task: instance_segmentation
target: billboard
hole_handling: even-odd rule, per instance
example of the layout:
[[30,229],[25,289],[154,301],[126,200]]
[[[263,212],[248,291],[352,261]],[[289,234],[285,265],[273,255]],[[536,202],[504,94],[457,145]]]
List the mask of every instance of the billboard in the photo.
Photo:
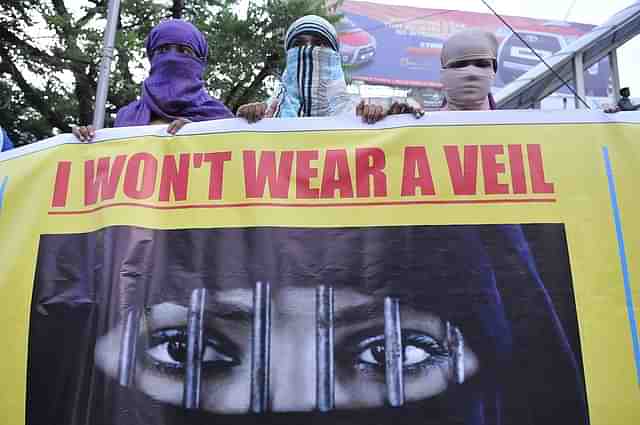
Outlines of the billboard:
[[[337,24],[344,63],[350,66],[350,74],[353,80],[369,83],[410,88],[428,106],[441,103],[440,64],[440,54],[444,41],[450,35],[463,29],[476,28],[494,33],[500,42],[496,87],[503,87],[539,63],[539,60],[519,38],[495,16],[491,14],[387,5],[349,0],[342,4],[340,11],[345,17]],[[521,17],[505,16],[506,20],[537,53],[544,58],[564,48],[576,39],[592,30],[595,26],[571,22],[541,20]],[[608,58],[585,71],[585,83],[588,96],[607,97],[609,88],[609,73]],[[571,93],[565,88],[561,92]]]
[[503,111],[488,113],[435,112],[426,118],[392,117],[374,126],[347,119],[267,119],[254,125],[234,119],[189,124],[176,136],[168,136],[165,125],[99,130],[94,144],[84,144],[67,135],[0,154],[0,307],[3,389],[0,394],[3,425],[258,425],[262,424],[425,425],[626,425],[640,422],[640,363],[636,315],[640,246],[637,190],[640,122],[631,115],[517,113]]

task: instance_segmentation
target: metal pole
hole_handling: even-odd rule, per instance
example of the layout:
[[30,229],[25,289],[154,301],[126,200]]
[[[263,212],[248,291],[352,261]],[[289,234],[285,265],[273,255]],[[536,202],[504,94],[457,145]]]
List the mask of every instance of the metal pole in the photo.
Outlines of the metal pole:
[[128,387],[132,384],[135,372],[136,355],[136,351],[139,329],[140,319],[139,310],[135,308],[127,313],[125,320],[121,337],[120,350],[118,368],[118,381],[121,386]]
[[576,109],[582,109],[586,107],[581,101],[580,98],[585,99],[586,92],[585,88],[584,73],[583,54],[576,54],[573,60],[574,81],[576,90],[578,97],[575,97],[575,105]]
[[207,290],[202,288],[193,291],[191,295],[187,321],[187,354],[185,368],[185,380],[183,396],[183,404],[185,409],[197,409],[200,405],[202,358],[204,347],[204,319]]
[[614,105],[618,105],[617,104],[620,98],[620,80],[619,67],[617,53],[617,49],[613,49],[609,54],[609,59],[611,75],[613,87],[613,95]]
[[403,352],[401,330],[399,300],[394,298],[386,297],[384,303],[384,325],[385,347],[385,379],[387,390],[387,396],[389,405],[393,407],[401,407],[404,403],[403,366]]
[[271,325],[270,320],[270,284],[267,282],[257,282],[255,287],[253,301],[254,315],[253,322],[251,372],[251,392],[250,396],[251,412],[256,413],[262,413],[267,411],[269,396],[270,356],[270,329]]
[[109,0],[107,18],[107,24],[105,30],[101,63],[97,90],[96,93],[96,99],[94,112],[93,125],[96,129],[100,129],[104,127],[105,110],[108,92],[109,84],[111,62],[113,57],[115,39],[119,17],[120,0]]
[[317,287],[316,296],[316,405],[318,410],[322,412],[328,411],[334,408],[335,404],[335,386],[334,351],[334,289],[330,286],[321,285]]

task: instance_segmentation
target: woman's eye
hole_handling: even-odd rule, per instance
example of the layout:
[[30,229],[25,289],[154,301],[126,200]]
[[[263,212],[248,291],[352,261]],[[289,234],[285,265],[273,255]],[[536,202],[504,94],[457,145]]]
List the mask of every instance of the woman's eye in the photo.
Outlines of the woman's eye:
[[428,353],[425,349],[412,345],[407,346],[403,347],[403,366],[411,366],[419,364],[426,361],[432,357],[432,354]]
[[359,362],[367,364],[376,365],[385,365],[385,351],[384,344],[378,343],[374,345],[367,348],[358,355]]
[[191,48],[185,46],[181,46],[179,49],[180,53],[191,56],[195,56],[195,54]]
[[451,63],[449,67],[455,69],[467,67],[470,64],[466,61],[461,61],[457,62]]
[[[431,365],[449,357],[447,350],[438,342],[433,338],[427,335],[419,334],[412,335],[403,338],[403,367],[408,368],[424,365]],[[384,336],[378,336],[366,341],[363,350],[358,353],[357,360],[360,364],[384,368],[385,366],[385,355]]]
[[[180,370],[184,368],[187,356],[187,336],[185,330],[164,330],[155,332],[151,337],[151,345],[145,352],[146,355],[155,365],[169,369]],[[237,365],[237,360],[230,354],[225,352],[220,343],[212,338],[205,337],[205,341],[202,354],[202,361],[203,367],[229,367]]]

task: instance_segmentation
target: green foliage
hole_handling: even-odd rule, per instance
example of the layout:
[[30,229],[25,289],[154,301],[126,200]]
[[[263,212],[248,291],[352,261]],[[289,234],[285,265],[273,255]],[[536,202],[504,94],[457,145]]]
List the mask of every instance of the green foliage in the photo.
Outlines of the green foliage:
[[[108,0],[94,0],[76,11],[67,8],[63,0],[25,1],[9,0],[0,4],[0,125],[8,130],[13,140],[20,144],[29,143],[60,132],[68,132],[72,124],[89,124],[92,119]],[[203,0],[163,2],[148,0],[122,0],[107,110],[107,125],[111,124],[116,111],[139,96],[140,78],[148,67],[144,53],[144,39],[154,25],[181,10],[183,19],[193,22],[206,36],[210,48],[209,65],[205,79],[211,94],[224,101],[234,112],[241,104],[266,98],[268,79],[277,78],[284,65],[283,36],[289,24],[300,16],[314,14],[327,17],[323,0],[251,0],[246,14],[238,14],[238,0]],[[37,38],[35,34],[45,34],[44,38]]]
[[13,142],[29,143],[37,141],[49,135],[50,131],[50,126],[37,111],[29,107],[26,102],[20,91],[5,81],[0,81],[0,121],[1,125],[8,133]]

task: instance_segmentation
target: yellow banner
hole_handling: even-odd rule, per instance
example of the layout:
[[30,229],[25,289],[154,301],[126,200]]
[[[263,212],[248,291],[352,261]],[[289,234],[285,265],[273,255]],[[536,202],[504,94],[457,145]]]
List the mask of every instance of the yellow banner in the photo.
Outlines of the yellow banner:
[[[639,204],[635,186],[640,180],[640,125],[631,114],[614,123],[597,114],[575,113],[560,118],[547,113],[435,114],[420,120],[397,118],[372,126],[323,119],[267,120],[254,126],[235,120],[189,125],[176,137],[168,137],[160,127],[104,130],[93,144],[79,144],[66,135],[0,155],[0,321],[4,323],[0,407],[6,424],[39,424],[46,413],[50,424],[147,423],[202,423],[178,413],[109,417],[95,405],[106,402],[95,394],[112,385],[183,413],[194,409],[202,415],[232,415],[239,420],[245,412],[291,415],[329,409],[327,416],[347,412],[355,418],[370,409],[402,423],[438,411],[439,423],[457,423],[455,413],[443,413],[454,400],[470,412],[464,423],[550,424],[640,424],[640,349],[637,329],[640,244]],[[199,310],[184,300],[184,323],[170,331],[148,325],[168,301],[145,292],[133,339],[160,372],[134,356],[133,379],[122,381],[127,311],[118,295],[100,298],[113,279],[124,281],[130,264],[150,264],[149,281],[190,281],[207,275],[214,280],[246,278],[248,319],[254,327],[244,355],[241,333],[218,337],[215,361],[207,362],[207,331],[196,384],[187,383],[194,366],[186,360],[192,339],[186,319]],[[317,305],[310,301],[309,310],[292,314],[282,288],[297,279],[335,286],[335,342],[331,342],[330,396],[318,389],[322,379]],[[380,330],[362,341],[382,341],[378,346],[364,345],[355,356],[356,369],[341,360],[357,337],[341,329],[341,311],[360,302],[345,282],[351,279],[376,287],[366,297],[380,297]],[[423,272],[433,282],[474,279],[487,269],[482,289],[455,283],[439,305],[420,310],[409,298],[426,296],[424,286],[396,289]],[[267,347],[267,386],[253,380],[256,369],[259,274],[269,276]],[[281,395],[291,370],[283,370],[288,358],[310,358],[311,378],[297,382],[312,394]],[[399,303],[398,371],[393,385],[393,302]],[[281,335],[297,335],[286,320],[304,322],[309,315],[309,340],[285,341]],[[148,253],[121,229],[141,229],[154,248]],[[474,303],[459,300],[475,296],[494,307],[473,317]],[[121,353],[104,361],[112,332]],[[312,353],[284,354],[290,345],[315,347]],[[359,238],[358,247],[341,248],[342,238]],[[524,274],[534,289],[517,294]],[[188,266],[180,259],[185,251],[200,261]],[[219,388],[229,384],[229,400],[219,401]],[[206,296],[227,299],[218,285]],[[196,404],[189,406],[187,393],[194,388]],[[109,278],[96,278],[109,267],[114,271]],[[263,392],[264,406],[256,401],[257,388]],[[426,256],[420,261],[412,257],[422,248]],[[436,322],[431,330],[413,323]],[[300,299],[314,299],[319,294],[311,291]],[[220,349],[228,338],[235,349]],[[467,306],[465,312],[449,311],[458,305]],[[64,335],[65,319],[74,335]],[[110,407],[119,406],[110,392]],[[323,395],[335,401],[325,407]],[[73,368],[62,359],[75,359]]]

